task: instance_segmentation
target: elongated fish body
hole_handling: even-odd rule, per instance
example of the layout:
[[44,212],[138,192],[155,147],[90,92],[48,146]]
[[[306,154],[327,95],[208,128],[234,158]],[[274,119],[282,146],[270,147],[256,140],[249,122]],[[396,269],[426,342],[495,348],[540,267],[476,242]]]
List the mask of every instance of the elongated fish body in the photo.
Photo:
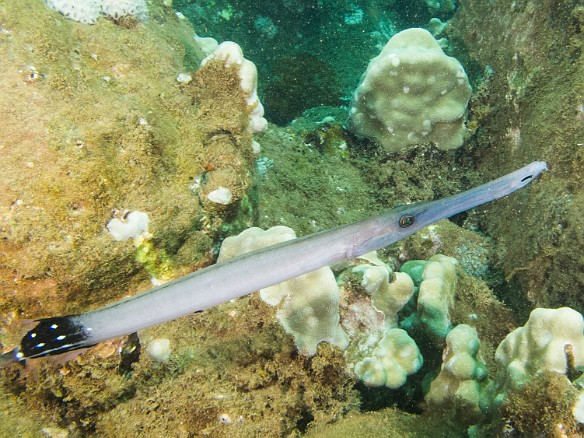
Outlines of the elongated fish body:
[[0,366],[30,358],[35,358],[87,347],[115,337],[121,336],[189,314],[203,310],[331,264],[353,258],[396,242],[433,223],[482,204],[505,196],[527,185],[546,169],[546,162],[533,162],[523,168],[480,186],[443,199],[397,207],[381,214],[358,222],[284,242],[224,261],[187,275],[111,305],[82,314],[40,319],[35,327],[23,337],[20,346],[0,356]]

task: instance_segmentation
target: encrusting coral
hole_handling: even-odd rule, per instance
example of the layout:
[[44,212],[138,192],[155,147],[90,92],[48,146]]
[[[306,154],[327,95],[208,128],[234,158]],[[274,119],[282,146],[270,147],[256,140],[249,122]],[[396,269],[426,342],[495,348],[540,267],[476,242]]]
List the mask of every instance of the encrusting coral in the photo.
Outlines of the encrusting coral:
[[145,0],[46,0],[47,5],[51,8],[61,13],[66,17],[78,22],[91,24],[95,23],[98,18],[104,15],[109,17],[116,21],[124,19],[137,19],[143,21],[147,19],[148,10]]

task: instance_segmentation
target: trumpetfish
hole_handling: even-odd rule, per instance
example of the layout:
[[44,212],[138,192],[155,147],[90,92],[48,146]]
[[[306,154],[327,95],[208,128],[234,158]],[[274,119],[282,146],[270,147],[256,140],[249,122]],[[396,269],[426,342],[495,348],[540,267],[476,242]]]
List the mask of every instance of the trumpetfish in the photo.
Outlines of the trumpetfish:
[[106,340],[125,335],[193,313],[198,312],[345,259],[351,259],[394,243],[433,223],[505,196],[529,184],[547,168],[546,162],[536,161],[520,169],[477,187],[442,199],[399,206],[375,216],[329,230],[319,232],[254,251],[217,263],[113,304],[84,313],[38,319],[35,326],[25,334],[18,346],[0,356],[0,367],[12,363],[89,347]]

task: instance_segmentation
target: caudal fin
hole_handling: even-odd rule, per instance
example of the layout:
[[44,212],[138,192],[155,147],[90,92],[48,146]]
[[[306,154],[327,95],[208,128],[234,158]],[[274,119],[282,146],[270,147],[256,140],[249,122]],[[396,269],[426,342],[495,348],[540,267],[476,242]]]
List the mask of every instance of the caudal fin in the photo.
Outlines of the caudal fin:
[[82,325],[77,322],[77,315],[70,315],[58,317],[38,319],[37,324],[22,338],[19,350],[20,358],[17,357],[16,360],[41,357],[49,355],[55,355],[82,348],[88,347],[92,345],[88,340],[89,334]]

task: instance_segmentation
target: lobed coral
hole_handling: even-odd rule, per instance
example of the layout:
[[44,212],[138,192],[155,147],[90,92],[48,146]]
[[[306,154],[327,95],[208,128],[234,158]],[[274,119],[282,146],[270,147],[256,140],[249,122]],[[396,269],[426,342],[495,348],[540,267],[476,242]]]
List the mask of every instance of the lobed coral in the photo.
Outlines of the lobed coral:
[[402,326],[414,329],[421,328],[436,340],[443,340],[451,329],[450,310],[454,302],[457,280],[456,268],[458,261],[454,258],[440,254],[436,254],[427,261],[411,260],[402,265],[401,271],[407,273],[418,287],[417,306],[417,311],[409,316],[407,320],[403,322]]
[[519,388],[531,380],[538,374],[545,371],[551,371],[563,374],[584,367],[584,321],[582,315],[573,309],[564,307],[556,309],[535,308],[531,313],[529,319],[525,325],[516,329],[508,335],[498,347],[495,356],[500,370],[497,375],[495,404],[501,403],[509,391]]
[[408,376],[418,371],[424,362],[417,345],[405,330],[397,328],[389,328],[386,332],[374,351],[370,356],[359,362],[355,365],[354,370],[355,374],[367,385],[372,386],[385,386],[389,388],[396,389],[404,385]]
[[454,405],[457,412],[463,417],[468,424],[476,423],[481,416],[479,404],[482,388],[486,382],[487,374],[486,365],[480,354],[480,342],[475,328],[465,324],[460,324],[453,328],[446,337],[446,347],[443,354],[443,362],[439,374],[432,382],[424,400],[432,406],[444,410]]
[[[339,325],[339,305],[340,293],[336,283],[334,275],[330,268],[326,267],[261,290],[260,295],[263,301],[272,306],[279,306],[277,317],[286,332],[292,335],[300,352],[308,357],[316,354],[317,346],[320,342],[325,341],[344,349],[348,342],[347,336]],[[292,239],[296,237],[294,231],[287,227],[277,226],[264,231],[256,227],[245,230],[237,236],[231,236],[225,239],[222,245],[218,260],[226,260],[234,256]]]
[[462,145],[465,133],[464,118],[471,90],[466,73],[459,61],[445,55],[437,42],[427,30],[413,28],[405,30],[393,36],[378,56],[372,59],[354,95],[348,124],[349,128],[357,134],[377,140],[388,152],[398,152],[412,145],[431,142],[440,150],[456,149]]
[[373,305],[384,314],[387,327],[397,327],[398,319],[398,313],[410,299],[414,292],[414,284],[411,278],[408,274],[401,272],[392,273],[385,266],[374,266],[367,264],[362,264],[353,269],[353,272],[358,272],[363,275],[362,286],[371,296]]

